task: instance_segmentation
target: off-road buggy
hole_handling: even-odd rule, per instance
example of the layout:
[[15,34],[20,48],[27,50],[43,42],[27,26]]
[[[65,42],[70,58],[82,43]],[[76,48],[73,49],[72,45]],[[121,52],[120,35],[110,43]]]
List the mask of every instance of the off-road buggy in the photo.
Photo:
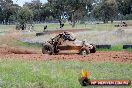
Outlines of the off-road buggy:
[[60,51],[64,50],[68,51],[66,50],[75,50],[79,53],[77,54],[86,55],[91,53],[95,53],[96,52],[96,48],[94,44],[89,44],[85,42],[87,41],[80,41],[76,39],[72,36],[71,35],[69,32],[63,32],[65,33],[61,33],[57,35],[57,36],[53,38],[49,41],[45,42],[42,47],[42,53],[45,54],[50,54],[50,55],[59,53]]
[[116,25],[114,26],[117,27],[127,27],[129,25],[125,22],[122,22]]

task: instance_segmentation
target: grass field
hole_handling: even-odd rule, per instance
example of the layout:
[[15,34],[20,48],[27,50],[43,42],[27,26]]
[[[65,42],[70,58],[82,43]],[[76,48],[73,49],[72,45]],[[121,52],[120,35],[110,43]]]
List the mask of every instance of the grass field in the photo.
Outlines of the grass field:
[[[108,44],[112,43],[113,45],[112,49],[109,50],[116,51],[122,51],[123,49],[122,50],[122,45],[123,43],[128,44],[126,43],[130,44],[132,41],[131,42],[132,33],[128,31],[129,32],[123,35],[125,36],[120,36],[114,35],[111,33],[115,33],[111,31],[107,33],[107,31],[112,30],[114,29],[114,25],[119,23],[119,21],[115,21],[115,22],[111,24],[112,23],[104,24],[96,24],[88,23],[85,25],[86,24],[81,24],[77,23],[75,28],[73,29],[88,29],[94,30],[92,31],[85,32],[79,33],[75,33],[77,38],[77,39],[82,40],[87,39],[85,40],[89,42],[90,43],[99,44],[103,42],[105,45],[105,43]],[[48,24],[44,23],[46,24],[36,24],[34,25],[34,29],[37,31],[43,31],[43,27],[44,25],[48,25],[48,29],[46,30],[58,30],[59,25],[58,23],[52,24]],[[12,40],[10,43],[10,45],[20,46],[24,47],[35,48],[41,48],[41,46],[36,44],[32,45],[25,43],[19,42],[21,41]],[[0,32],[5,32],[14,31],[15,29],[15,25],[0,25]],[[72,28],[70,24],[66,23],[63,29],[72,29],[74,28]],[[50,37],[46,36],[42,37],[40,37],[40,40],[46,38],[46,39]],[[132,21],[130,20],[128,21],[126,21],[129,25],[132,24]],[[32,36],[30,35],[23,35],[22,37],[26,36],[27,37]],[[108,50],[106,49],[97,49],[100,50]],[[4,41],[0,41],[0,44],[4,43],[2,42]],[[132,26],[127,27],[131,29]],[[130,51],[131,51],[131,49],[127,49]],[[7,42],[9,41],[3,40]]]
[[[69,22],[65,23],[65,25],[63,29],[86,29],[97,30],[101,30],[99,31],[104,30],[110,30],[114,29],[114,25],[118,24],[121,22],[119,21],[115,21],[114,23],[110,23],[110,22],[106,24],[102,24],[101,22],[101,24],[97,24],[94,22],[86,22],[86,24],[84,24],[76,23],[76,24],[75,28],[71,28],[73,27],[68,23]],[[42,23],[38,24],[34,24],[34,30],[39,31],[43,31],[44,26],[47,25],[48,26],[47,30],[58,30],[59,28],[59,23]],[[0,32],[5,32],[15,30],[15,25],[0,25]],[[132,20],[126,20],[128,21],[124,21],[127,22],[128,26],[129,24],[130,26],[129,25],[128,28],[132,28],[131,25],[132,26]]]
[[20,47],[20,46],[23,47],[28,48],[26,47],[30,48],[41,49],[42,47],[42,45],[41,44],[37,44],[36,42],[36,44],[32,44],[26,43],[16,40],[15,39],[14,44],[15,46]]
[[4,32],[13,31],[15,30],[15,25],[0,25],[0,32]]
[[[88,24],[84,25],[86,24],[81,24],[77,23],[75,27],[76,28],[72,28],[70,24],[66,23],[63,29],[86,29],[99,30],[110,30],[114,28],[114,24],[108,23],[110,24]],[[46,30],[55,30],[59,29],[59,24],[36,24],[34,27],[34,29],[39,31],[43,31],[43,29],[44,25],[48,25],[48,29]]]
[[[130,63],[107,62],[96,62],[82,61],[64,60],[66,61],[60,60],[46,60],[48,61],[42,60],[25,60],[21,58],[5,57],[0,57],[0,88],[84,88],[79,83],[78,79],[81,75],[81,69],[83,68],[87,71],[89,72],[89,78],[92,79],[127,79],[132,80],[132,64]],[[110,23],[106,24],[87,24],[86,26],[83,24],[77,24],[75,28],[73,29],[89,29],[100,32],[101,31],[109,31],[113,30],[115,23],[112,24]],[[8,45],[20,47],[33,48],[37,49],[41,49],[41,46],[35,45],[30,45],[26,43],[23,43],[14,39],[10,40],[10,41],[5,38],[3,42],[0,36],[0,45],[8,43]],[[0,25],[0,33],[3,32],[7,32],[14,31],[15,29],[15,25]],[[98,49],[96,50],[107,51],[124,51],[122,48],[122,44],[118,44],[113,46],[111,50],[105,49]],[[131,86],[104,86],[91,86],[87,88],[132,88],[132,84]],[[46,30],[58,30],[59,24],[47,24],[48,25],[48,29]],[[34,29],[38,31],[43,31],[43,27],[45,24],[34,24]],[[64,29],[72,29],[71,25],[67,24],[66,22]],[[132,51],[132,48],[127,50]],[[131,23],[132,21],[128,21],[128,23]],[[27,37],[29,35],[23,35]],[[131,26],[127,28],[131,28],[132,26]]]
[[[70,24],[69,23],[65,23],[65,25],[63,29],[85,29],[98,30],[100,31],[105,30],[111,30],[115,28],[114,25],[120,23],[120,21],[115,21],[114,23],[110,23],[110,22],[106,24],[97,24],[93,22],[86,22],[86,24],[82,24],[78,23],[76,24],[75,28],[72,28]],[[34,25],[34,29],[38,31],[43,31],[44,24],[45,25],[49,26],[48,27],[47,31],[48,30],[55,30],[59,29],[59,24],[49,24],[46,23],[42,24],[36,24]],[[132,21],[130,20],[125,22],[127,22],[127,23],[131,25],[132,23]],[[132,27],[127,27],[130,28]]]
[[[93,63],[87,62],[75,61],[69,60],[71,61],[61,61],[63,60],[57,61],[53,61],[55,60],[49,61],[38,61],[34,60],[34,61],[27,60],[23,60],[11,58],[9,59],[5,58],[1,58],[0,63],[0,87],[5,88],[84,88],[80,86],[78,79],[81,75],[81,69],[83,68],[87,71],[89,72],[89,78],[92,79],[127,79],[132,80],[132,64],[127,64],[111,62],[97,62]],[[105,88],[103,87],[95,86],[97,87],[92,86],[87,88]],[[117,86],[115,87],[118,88],[123,88],[125,87],[123,86]],[[132,86],[128,86],[124,88],[132,88]],[[114,86],[110,86],[112,87],[105,87],[108,88],[115,88]]]

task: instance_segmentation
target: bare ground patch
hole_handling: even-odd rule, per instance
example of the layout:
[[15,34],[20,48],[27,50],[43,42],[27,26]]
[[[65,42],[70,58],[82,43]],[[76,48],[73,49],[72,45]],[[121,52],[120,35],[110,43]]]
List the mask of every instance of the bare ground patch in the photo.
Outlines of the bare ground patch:
[[36,51],[32,49],[33,50],[29,49],[23,48],[5,47],[1,47],[0,50],[0,57],[5,58],[16,58],[21,59],[36,60],[78,60],[83,61],[98,62],[105,62],[109,61],[113,62],[128,63],[132,63],[132,52],[122,51],[117,51],[119,52],[113,51],[98,51],[95,53],[84,56],[76,54],[66,54],[50,55],[42,54],[41,51],[37,51],[36,49]]
[[3,46],[2,46],[0,48],[0,54],[37,54],[38,53],[37,50],[30,49],[26,48],[20,48],[16,47],[18,48],[15,47]]
[[[117,51],[119,52],[113,51],[97,51],[96,53],[87,55],[86,56],[82,56],[77,54],[69,54],[65,55],[67,54],[51,55],[44,55],[40,52],[42,51],[40,50],[25,48],[14,47],[6,46],[0,46],[0,58],[6,59],[15,58],[21,59],[36,60],[78,60],[83,61],[98,62],[102,61],[105,62],[110,61],[114,62],[127,63],[132,63],[132,52],[122,51]],[[2,36],[0,39],[1,43],[9,45],[12,39],[16,39],[17,37],[21,36],[21,33],[14,32],[12,33],[8,33],[8,35]],[[61,31],[59,31],[55,33],[57,33]],[[61,30],[64,31],[66,30]],[[52,32],[54,33],[56,32]]]

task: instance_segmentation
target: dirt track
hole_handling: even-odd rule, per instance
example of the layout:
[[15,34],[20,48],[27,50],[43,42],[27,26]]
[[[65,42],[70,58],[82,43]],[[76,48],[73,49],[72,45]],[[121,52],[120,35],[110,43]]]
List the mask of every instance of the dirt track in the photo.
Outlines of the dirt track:
[[[132,63],[132,52],[122,51],[117,51],[119,52],[113,51],[97,51],[96,53],[87,55],[86,56],[82,56],[77,54],[71,54],[65,55],[67,54],[51,55],[43,55],[41,52],[41,50],[30,49],[26,48],[10,47],[10,44],[11,40],[15,39],[21,35],[21,33],[13,32],[14,33],[9,33],[4,36],[0,37],[0,41],[4,44],[6,45],[4,46],[0,46],[0,58],[7,59],[13,58],[35,60],[73,60],[88,61],[95,62],[104,61],[102,62],[107,61],[117,62],[124,63]],[[76,30],[75,32],[77,32]],[[56,33],[55,31],[54,33]],[[57,32],[58,34],[58,31]]]
[[77,54],[70,54],[64,55],[66,54],[52,55],[44,55],[40,52],[42,51],[38,51],[37,53],[33,50],[26,49],[20,48],[7,47],[3,47],[1,48],[0,49],[0,57],[5,58],[15,58],[34,60],[73,60],[88,61],[94,62],[103,61],[103,62],[106,61],[118,62],[123,63],[132,63],[132,54],[131,52],[123,51],[119,52],[111,51],[97,51],[96,53],[87,55],[86,56],[82,56]]

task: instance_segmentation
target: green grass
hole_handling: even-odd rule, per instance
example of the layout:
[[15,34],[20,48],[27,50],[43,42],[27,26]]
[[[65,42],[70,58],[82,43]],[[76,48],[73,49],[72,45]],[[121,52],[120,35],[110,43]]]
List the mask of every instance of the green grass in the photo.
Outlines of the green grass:
[[19,46],[27,48],[36,48],[37,49],[42,48],[42,45],[37,43],[33,44],[31,44],[23,42],[16,40],[14,40],[14,44],[15,46]]
[[[116,23],[110,24],[112,23],[104,24],[85,24],[87,25],[83,24],[77,23],[75,27],[76,28],[72,28],[72,26],[70,24],[66,23],[65,24],[65,25],[63,29],[85,29],[98,30],[112,30],[114,28],[114,24]],[[43,29],[44,25],[47,25],[48,27],[47,31],[48,30],[58,30],[59,28],[59,23],[52,24],[48,23],[50,24],[37,24],[34,25],[34,29],[38,31],[43,31]]]
[[128,51],[132,52],[132,49],[131,48],[125,49],[123,49],[123,45],[119,44],[121,45],[111,45],[113,46],[109,49],[105,48],[97,48],[97,51]]
[[[85,26],[85,24],[76,23],[75,28],[72,28],[72,27],[68,22],[64,24],[66,25],[62,28],[65,29],[85,29],[98,30],[102,31],[103,30],[113,30],[115,28],[114,25],[120,24],[121,21],[115,21],[112,23],[110,22],[105,24],[101,23],[103,24],[99,24],[93,23],[94,24],[87,22]],[[34,29],[38,31],[43,31],[44,25],[47,25],[48,26],[47,30],[58,30],[59,28],[59,23],[53,23],[55,24],[47,23],[44,23],[40,24],[36,24],[34,25]],[[132,27],[131,23],[132,25],[132,20],[126,20],[128,21],[124,21],[128,24],[128,28],[132,28]],[[130,24],[131,26],[129,26]]]
[[[120,21],[114,21],[114,23],[110,23],[110,22],[106,24],[97,24],[93,23],[95,24],[89,24],[87,21],[86,25],[84,24],[76,23],[76,24],[75,28],[71,28],[73,27],[68,23],[69,22],[65,23],[65,25],[63,29],[84,29],[99,30],[110,30],[114,29],[114,25],[120,23]],[[58,30],[59,28],[59,23],[53,23],[55,24],[49,23],[42,23],[40,24],[34,24],[34,29],[38,31],[43,31],[44,25],[48,25],[48,29],[46,30]],[[15,30],[15,25],[0,25],[0,32],[5,32],[13,30]],[[131,25],[132,21],[132,20],[126,20],[128,21],[124,21]],[[128,28],[132,28],[131,26],[128,26]]]
[[[86,62],[78,61],[72,61],[74,60],[64,61],[61,60],[57,61],[54,60],[50,61],[45,61],[39,60],[41,61],[31,60],[33,61],[27,60],[23,60],[20,58],[9,58],[11,57],[5,58],[7,57],[3,58],[0,57],[0,88],[84,88],[82,87],[81,87],[78,81],[78,79],[81,75],[81,69],[83,68],[87,71],[89,72],[89,78],[92,79],[127,79],[132,80],[132,64],[125,63],[107,62],[94,62],[96,63],[85,61]],[[112,24],[111,23],[107,24],[87,24],[86,26],[83,24],[77,24],[75,28],[73,29],[83,29],[102,30],[111,30],[115,27],[114,26],[115,23]],[[37,44],[32,45],[28,45],[30,44],[19,42],[21,41],[12,40],[11,44],[15,46],[19,46],[31,48],[41,48],[41,46]],[[0,32],[4,32],[13,31],[15,30],[15,25],[0,25]],[[114,45],[111,50],[105,49],[98,49],[96,50],[118,51],[125,51],[122,49],[122,45]],[[58,30],[59,24],[47,24],[48,26],[48,30]],[[34,29],[38,31],[42,31],[45,24],[35,24]],[[65,24],[64,29],[72,29],[71,25],[67,24]],[[117,88],[132,88],[132,86],[125,87],[123,86],[118,86]],[[87,88],[102,88],[104,87],[95,86],[97,87],[92,86]],[[106,87],[109,88],[114,88],[116,87],[111,86]],[[128,49],[128,51],[132,51],[132,49]]]
[[0,25],[0,32],[4,32],[13,31],[15,30],[15,25]]
[[[109,62],[101,62],[95,63],[76,61],[54,61],[56,60],[48,61],[41,61],[31,60],[33,61],[26,60],[8,59],[8,60],[4,58],[3,60],[3,57],[0,61],[0,86],[3,88],[45,88],[84,88],[82,87],[81,87],[78,81],[78,79],[81,75],[81,71],[82,67],[87,71],[89,72],[89,78],[92,79],[127,79],[132,80],[132,72],[131,67],[132,69],[132,64],[128,64]],[[123,86],[119,86],[116,88],[124,88]],[[94,86],[92,87],[88,87],[91,88],[95,88]],[[127,87],[125,88],[131,88],[129,87],[131,86]]]

